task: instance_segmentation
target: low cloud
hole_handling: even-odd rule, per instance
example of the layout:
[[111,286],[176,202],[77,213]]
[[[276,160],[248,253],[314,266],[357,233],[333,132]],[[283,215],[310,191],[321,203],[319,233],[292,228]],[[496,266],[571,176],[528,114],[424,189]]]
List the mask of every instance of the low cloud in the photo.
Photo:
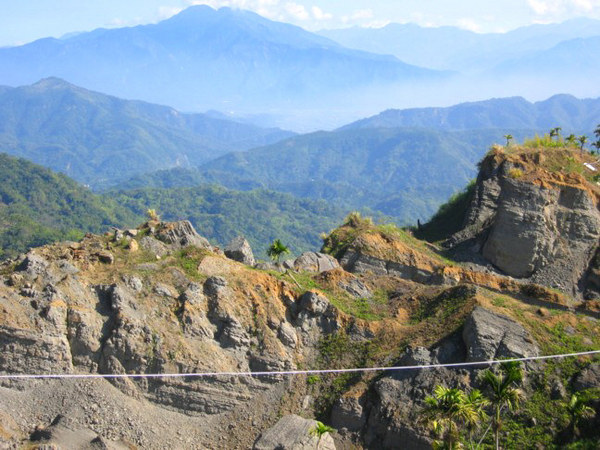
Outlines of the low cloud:
[[317,6],[313,6],[311,9],[312,15],[315,19],[320,21],[325,20],[329,20],[333,18],[333,15],[328,13],[323,12],[323,10]]
[[297,20],[304,21],[310,18],[310,16],[308,12],[304,6],[293,2],[286,2],[284,5],[285,12],[291,17]]
[[471,18],[462,18],[457,21],[457,26],[460,28],[471,31],[476,32],[480,32],[482,31],[482,27],[480,23],[479,23],[475,20]]
[[600,1],[596,0],[526,0],[533,13],[541,18],[556,19],[567,16],[572,16],[593,13],[600,14]]
[[324,11],[319,6],[313,6],[309,8],[302,4],[293,1],[279,0],[188,0],[189,5],[207,5],[215,9],[226,7],[249,10],[269,19],[283,21],[305,23],[311,21],[320,22],[333,19],[333,15]]

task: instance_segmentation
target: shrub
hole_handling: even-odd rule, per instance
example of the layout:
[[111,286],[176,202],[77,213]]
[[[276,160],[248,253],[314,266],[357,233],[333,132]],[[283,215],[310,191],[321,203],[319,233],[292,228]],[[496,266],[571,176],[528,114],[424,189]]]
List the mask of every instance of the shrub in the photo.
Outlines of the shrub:
[[511,168],[508,173],[508,176],[513,179],[517,179],[522,177],[523,176],[523,172],[521,169],[517,168]]

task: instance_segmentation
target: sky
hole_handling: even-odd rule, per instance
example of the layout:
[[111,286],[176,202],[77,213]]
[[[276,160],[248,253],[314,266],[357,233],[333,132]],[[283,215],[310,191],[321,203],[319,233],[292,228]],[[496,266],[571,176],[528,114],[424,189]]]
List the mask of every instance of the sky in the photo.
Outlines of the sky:
[[194,4],[204,4],[217,8],[225,6],[252,10],[270,19],[292,23],[312,31],[325,28],[339,28],[352,26],[379,27],[391,22],[404,23],[410,22],[425,26],[456,26],[478,32],[502,32],[530,24],[558,22],[577,17],[588,17],[600,19],[600,0],[66,0],[65,0],[0,0],[0,46],[20,45],[44,37],[59,37],[71,32],[86,31],[102,27],[110,28],[152,23],[165,19]]

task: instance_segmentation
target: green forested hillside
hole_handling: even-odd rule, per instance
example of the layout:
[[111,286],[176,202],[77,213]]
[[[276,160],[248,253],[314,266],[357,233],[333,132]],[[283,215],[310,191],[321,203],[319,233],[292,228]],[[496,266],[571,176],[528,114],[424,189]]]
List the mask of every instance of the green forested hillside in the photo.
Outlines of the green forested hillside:
[[41,245],[60,239],[75,239],[81,237],[84,232],[101,232],[113,225],[133,225],[142,219],[110,199],[97,196],[64,175],[58,174],[22,159],[0,154],[0,258],[13,256],[29,247]]
[[[475,165],[493,143],[502,143],[507,130],[436,131],[431,129],[405,128],[376,128],[313,133],[294,137],[272,145],[244,152],[232,153],[200,166],[205,180],[219,183],[234,189],[259,186],[291,193],[296,196],[325,200],[348,209],[369,208],[395,218],[402,224],[415,224],[418,218],[422,221],[432,215],[438,206],[475,176]],[[513,131],[516,140],[524,133]]]
[[319,234],[333,229],[347,212],[321,201],[296,199],[292,195],[262,190],[239,192],[216,186],[204,185],[191,188],[153,189],[113,192],[100,196],[63,175],[55,173],[23,159],[0,153],[0,259],[15,256],[31,247],[59,240],[78,239],[86,232],[99,233],[108,230],[111,226],[124,227],[136,226],[142,222],[147,209],[155,208],[164,220],[189,219],[200,233],[216,245],[224,246],[233,238],[239,235],[247,236],[258,257],[266,257],[265,249],[277,237],[285,242],[296,255],[307,250],[317,250],[320,246]]
[[212,243],[223,246],[236,236],[243,235],[248,239],[257,257],[266,258],[266,248],[275,239],[281,239],[295,255],[307,250],[317,251],[321,245],[320,234],[332,230],[348,211],[330,205],[323,201],[299,199],[287,194],[264,190],[254,190],[246,192],[235,191],[214,185],[202,185],[197,187],[167,189],[149,188],[130,191],[113,192],[106,194],[122,205],[139,214],[143,214],[148,208],[156,209],[163,220],[189,219],[200,234],[209,239]]

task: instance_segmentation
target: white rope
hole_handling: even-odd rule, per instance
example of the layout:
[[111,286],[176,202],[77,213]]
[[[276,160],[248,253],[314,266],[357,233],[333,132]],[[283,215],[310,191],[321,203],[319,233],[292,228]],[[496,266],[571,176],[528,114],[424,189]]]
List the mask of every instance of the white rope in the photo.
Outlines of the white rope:
[[237,372],[209,372],[187,373],[115,374],[0,374],[0,379],[76,379],[109,378],[113,379],[124,378],[181,378],[192,377],[196,378],[207,377],[248,377],[271,376],[313,375],[324,374],[332,374],[412,370],[421,370],[441,368],[456,368],[500,364],[508,362],[523,362],[600,354],[600,350],[572,353],[542,356],[536,356],[498,360],[493,360],[470,362],[439,364],[404,366],[359,368],[300,370],[277,371]]

